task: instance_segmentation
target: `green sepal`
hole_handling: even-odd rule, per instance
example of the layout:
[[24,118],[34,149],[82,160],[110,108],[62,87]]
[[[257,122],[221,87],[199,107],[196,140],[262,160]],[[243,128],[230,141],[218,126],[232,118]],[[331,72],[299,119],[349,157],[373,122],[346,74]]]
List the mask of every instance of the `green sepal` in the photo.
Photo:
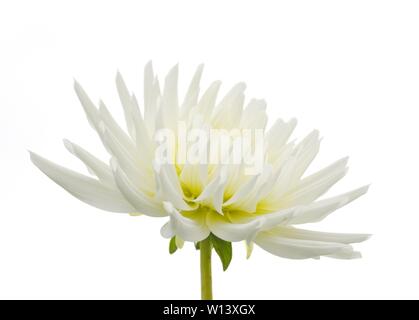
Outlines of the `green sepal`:
[[211,233],[210,238],[213,247],[218,255],[222,263],[223,269],[225,272],[229,266],[232,259],[232,246],[231,242],[226,241],[219,238],[212,234]]
[[174,237],[176,236],[172,237],[169,243],[169,253],[172,254],[176,252],[178,248],[176,244],[176,237]]
[[200,250],[200,242],[195,242],[194,245],[196,250]]

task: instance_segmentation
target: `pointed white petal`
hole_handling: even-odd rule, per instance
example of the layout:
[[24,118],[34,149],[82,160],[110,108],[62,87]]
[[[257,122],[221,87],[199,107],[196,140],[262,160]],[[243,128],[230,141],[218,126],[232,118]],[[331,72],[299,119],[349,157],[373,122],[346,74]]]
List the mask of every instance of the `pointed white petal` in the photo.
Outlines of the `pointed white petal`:
[[267,132],[266,137],[266,141],[268,152],[268,158],[272,163],[278,158],[286,143],[291,135],[297,124],[296,119],[292,119],[288,122],[285,122],[279,118],[275,123]]
[[292,181],[291,186],[293,186],[297,183],[313,160],[317,154],[319,150],[320,145],[319,132],[316,130],[314,130],[296,146],[295,151],[294,151],[297,158],[297,164],[294,169]]
[[191,108],[197,105],[200,88],[200,82],[204,66],[205,65],[201,64],[197,67],[197,69],[194,75],[190,84],[187,92],[184,99],[183,103],[181,107],[181,117],[183,118],[189,113]]
[[268,120],[266,112],[266,100],[253,99],[252,98],[243,112],[240,125],[241,128],[254,129],[264,129]]
[[266,198],[273,188],[281,172],[280,170],[274,171],[274,167],[267,163],[265,166],[264,170],[257,185],[258,190],[258,194],[256,195],[254,200],[252,200],[256,202],[256,208],[260,201],[261,201]]
[[214,109],[218,92],[221,85],[221,81],[214,81],[204,93],[199,101],[197,108],[197,112],[203,115],[203,118],[209,121],[210,118]]
[[250,258],[254,248],[254,243],[252,242],[248,243],[247,241],[245,242],[246,248],[246,259],[249,259]]
[[298,207],[294,207],[292,208],[284,209],[277,212],[272,213],[268,213],[260,216],[256,219],[261,221],[262,223],[260,225],[260,230],[269,230],[276,226],[289,223],[298,212],[301,209]]
[[204,189],[201,193],[194,201],[195,202],[199,203],[211,198],[212,194],[214,194],[214,193],[220,184],[221,177],[219,176],[217,176],[206,185]]
[[146,195],[136,188],[121,169],[116,159],[112,159],[112,168],[116,183],[119,189],[124,196],[127,200],[136,210],[138,212],[148,216],[157,217],[167,216],[167,214],[163,207],[161,203],[157,201]]
[[151,156],[150,154],[151,150],[149,133],[148,132],[145,125],[138,102],[135,96],[130,94],[120,73],[118,72],[116,79],[117,87],[121,103],[123,106],[127,125],[130,134],[132,138],[136,143],[137,147],[140,151],[144,157],[146,157],[147,161],[150,161]]
[[68,151],[81,160],[85,164],[89,171],[95,175],[105,184],[113,186],[115,185],[112,173],[109,166],[78,145],[73,143],[66,139],[63,140],[64,144]]
[[255,243],[263,249],[275,255],[286,258],[293,259],[298,259],[317,258],[321,256],[333,255],[338,254],[342,251],[352,250],[351,246],[339,243],[325,242],[305,240],[285,238],[273,235],[268,232],[262,232],[255,238]]
[[228,205],[228,210],[243,211],[241,212],[253,213],[257,211],[257,207],[259,202],[261,198],[266,196],[266,188],[272,189],[273,182],[271,180],[274,176],[271,165],[265,163],[262,173],[256,176],[249,176],[247,181],[245,180],[241,181],[238,188],[228,200],[223,204],[226,208]]
[[307,186],[312,184],[314,182],[318,181],[335,174],[337,172],[341,172],[347,165],[349,159],[348,157],[344,157],[344,158],[338,160],[326,167],[313,174],[302,179],[300,183],[299,184],[299,188],[303,188]]
[[175,236],[175,240],[176,246],[178,249],[182,249],[184,245],[184,240],[179,236]]
[[212,120],[212,124],[214,128],[222,128],[229,129],[237,127],[237,119],[240,119],[242,114],[243,109],[244,97],[244,91],[247,86],[243,83],[239,83],[231,89],[217,106]]
[[293,203],[297,205],[300,204],[307,204],[312,202],[325,193],[337,182],[344,177],[347,171],[346,165],[349,158],[346,157],[338,161],[316,173],[313,174],[301,180],[295,190],[290,192],[289,198],[292,199]]
[[318,131],[315,130],[311,133],[297,145],[289,158],[285,160],[280,170],[279,176],[271,191],[261,202],[261,206],[267,210],[275,210],[288,201],[287,197],[288,193],[296,187],[301,177],[318,152],[320,141],[318,137]]
[[175,234],[174,230],[172,228],[170,221],[164,224],[160,230],[161,236],[167,239],[171,239]]
[[106,127],[102,126],[102,135],[104,141],[108,147],[110,152],[116,159],[120,167],[129,178],[132,183],[139,189],[144,192],[148,194],[153,194],[155,190],[155,182],[151,175],[143,165],[139,161],[139,156],[137,157],[132,153],[126,150],[123,145],[119,143],[119,141]]
[[154,169],[157,182],[158,186],[158,196],[161,201],[169,202],[173,204],[177,209],[182,210],[189,211],[195,209],[197,205],[192,206],[187,203],[184,199],[184,195],[182,190],[177,176],[175,170],[176,170],[172,164],[164,164],[162,165],[156,165]]
[[222,205],[224,200],[224,194],[227,181],[227,167],[222,166],[218,170],[218,171],[212,180],[206,186],[199,196],[194,200],[195,203],[199,203],[208,206],[216,211],[221,214],[223,213],[222,209]]
[[352,247],[350,246],[346,248],[344,248],[333,254],[327,255],[326,257],[338,259],[358,259],[362,257],[361,253],[357,251],[354,251]]
[[186,163],[183,167],[180,175],[180,179],[181,183],[188,187],[189,191],[195,196],[201,194],[202,191],[206,183],[207,164],[194,164]]
[[161,108],[163,124],[163,128],[167,128],[176,131],[178,118],[178,110],[179,106],[178,99],[178,65],[175,65],[169,72],[166,77],[165,82],[162,99],[162,104]]
[[114,212],[124,212],[122,213],[134,212],[135,210],[121,195],[118,190],[113,189],[107,185],[105,185],[96,180],[73,171],[58,165],[34,153],[30,152],[31,161],[45,174],[55,182],[71,194],[80,200],[88,204],[103,210]]
[[246,239],[249,241],[253,241],[253,239],[258,233],[262,231],[271,230],[279,225],[284,224],[288,224],[296,213],[301,209],[297,207],[293,207],[276,212],[259,215],[255,214],[251,214],[242,212],[229,212],[226,214],[227,218],[235,224],[245,223],[246,224],[250,223],[254,223],[256,227],[251,235]]
[[306,206],[302,207],[293,217],[290,222],[290,224],[300,224],[317,222],[322,220],[330,214],[336,210],[351,202],[364,194],[368,191],[369,186],[365,186],[360,188],[359,188],[341,195],[326,199],[318,201]]
[[128,131],[132,139],[136,139],[136,132],[135,125],[133,119],[133,106],[131,100],[131,96],[122,77],[122,76],[119,71],[118,71],[115,79],[118,93],[124,112],[125,119]]
[[136,159],[145,166],[150,165],[141,157],[140,157],[134,143],[130,138],[121,128],[113,118],[105,104],[100,100],[100,106],[99,110],[102,121],[99,125],[99,130],[102,137],[102,140],[106,147],[108,151],[112,154],[108,145],[106,139],[103,139],[103,134],[104,128],[112,135],[113,139],[120,147],[123,152],[132,159]]
[[266,159],[268,163],[272,165],[274,172],[278,173],[279,172],[281,171],[283,167],[291,157],[295,157],[293,153],[295,147],[295,143],[296,142],[292,141],[288,143],[287,143],[277,150],[276,150],[275,154],[274,154],[268,150],[266,152]]
[[[205,223],[205,213],[195,213],[197,219],[191,219],[184,216],[169,202],[165,202],[164,206],[166,210],[170,216],[170,229],[173,230],[173,234],[180,237],[186,241],[192,241],[190,242],[200,241],[205,239],[209,236],[210,232]],[[171,233],[165,230],[161,232],[167,235]]]
[[265,210],[275,211],[279,207],[283,204],[282,199],[284,195],[288,192],[293,176],[294,171],[298,161],[297,157],[294,155],[287,159],[276,176],[277,176],[276,180],[273,182],[268,194],[260,201],[259,207]]
[[[232,163],[233,164],[223,165],[223,166],[226,171],[225,175],[227,176],[227,180],[225,190],[225,195],[226,199],[231,199],[241,186],[243,184],[250,179],[250,176],[246,176],[244,173],[245,167],[245,163],[241,162],[240,164],[236,164]],[[225,157],[230,157],[231,153],[228,155],[220,155],[220,159],[223,159]]]
[[230,207],[228,206],[234,207],[234,204],[240,203],[245,197],[249,197],[251,192],[254,188],[259,177],[260,176],[252,176],[246,183],[242,184],[234,195],[225,202],[224,201],[223,207]]
[[153,157],[152,151],[153,147],[152,146],[152,142],[148,131],[140,110],[137,99],[136,99],[135,95],[132,95],[131,100],[133,107],[133,118],[136,135],[135,139],[137,148],[142,155],[146,161],[151,163],[152,155]]
[[128,130],[132,138],[136,143],[137,147],[140,151],[144,157],[146,157],[147,161],[150,161],[151,156],[150,154],[151,150],[149,134],[147,130],[142,116],[141,111],[135,96],[130,94],[122,77],[120,73],[118,72],[116,79],[117,88],[121,103],[123,107]]
[[85,112],[90,125],[97,131],[99,131],[99,127],[100,117],[99,113],[96,107],[84,90],[81,86],[77,81],[74,81],[74,89],[82,105]]
[[357,243],[362,242],[370,238],[370,235],[366,234],[339,233],[332,233],[315,231],[300,229],[289,226],[279,226],[269,231],[271,234],[286,238],[327,242],[330,242],[346,244]]
[[154,75],[153,70],[152,63],[150,60],[146,65],[144,69],[144,93],[143,91],[144,97],[144,113],[146,122],[151,121],[154,117],[156,110],[155,111],[153,107],[155,107],[153,103],[153,89]]
[[249,222],[239,223],[232,223],[225,217],[217,213],[210,211],[207,215],[206,223],[213,234],[220,238],[224,240],[233,242],[252,239],[259,230],[261,225],[261,221],[257,220],[253,220]]
[[157,77],[154,77],[152,65],[151,61],[145,66],[144,73],[144,121],[147,127],[150,136],[153,136],[154,131],[154,127],[156,119],[156,116],[158,108],[158,101],[161,97],[159,83]]

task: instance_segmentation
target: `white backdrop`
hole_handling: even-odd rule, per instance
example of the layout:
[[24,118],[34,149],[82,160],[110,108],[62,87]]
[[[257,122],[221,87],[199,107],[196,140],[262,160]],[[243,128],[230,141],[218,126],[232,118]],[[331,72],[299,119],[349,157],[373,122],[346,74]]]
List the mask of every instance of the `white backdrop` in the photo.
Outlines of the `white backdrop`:
[[173,64],[180,62],[180,87],[184,89],[197,64],[205,62],[204,84],[216,79],[223,80],[223,91],[239,80],[248,83],[247,97],[266,98],[270,119],[298,117],[299,123],[295,136],[300,137],[316,127],[323,137],[321,152],[311,168],[317,169],[345,155],[350,155],[350,170],[346,178],[330,191],[329,196],[372,182],[368,194],[312,228],[317,230],[373,233],[371,240],[356,246],[363,254],[363,259],[348,261],[327,259],[296,261],[281,259],[256,248],[250,260],[245,260],[245,248],[241,243],[235,244],[233,261],[228,271],[223,274],[220,262],[214,259],[214,296],[220,299],[363,298],[418,298],[419,243],[418,180],[419,34],[419,3],[415,1],[124,1],[15,1],[0,2],[0,126],[1,137],[0,220],[0,298],[65,298],[190,299],[199,298],[199,256],[191,244],[172,256],[168,252],[168,242],[158,234],[163,220],[107,213],[85,205],[55,185],[30,163],[27,148],[73,169],[85,170],[83,166],[66,151],[60,140],[65,137],[101,155],[105,154],[88,124],[72,88],[73,77],[79,80],[94,99],[103,98],[121,120],[121,114],[114,84],[116,69],[121,71],[130,87],[141,97],[143,65],[151,58],[161,79]]

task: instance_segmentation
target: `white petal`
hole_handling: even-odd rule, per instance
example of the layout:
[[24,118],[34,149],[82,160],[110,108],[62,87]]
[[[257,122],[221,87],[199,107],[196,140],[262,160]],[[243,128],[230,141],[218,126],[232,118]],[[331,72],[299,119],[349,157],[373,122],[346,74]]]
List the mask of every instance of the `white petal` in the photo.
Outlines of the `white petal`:
[[207,220],[206,220],[208,227],[214,235],[224,240],[233,242],[245,240],[249,241],[254,238],[255,234],[260,230],[261,221],[257,220],[253,220],[249,222],[239,223],[232,223],[225,217],[217,213],[210,211],[207,215]]
[[[226,171],[227,181],[225,189],[225,195],[228,199],[234,196],[234,195],[242,185],[252,177],[244,174],[245,167],[245,163],[241,162],[240,164],[232,164],[224,165]],[[226,156],[222,155],[220,157],[221,159]]]
[[276,175],[275,174],[271,165],[265,164],[263,171],[259,176],[254,189],[249,195],[249,196],[242,201],[240,205],[243,211],[250,212],[257,212],[257,207],[261,199],[265,197],[267,193],[267,189],[271,189]]
[[[244,224],[254,223],[255,227],[254,231],[245,239],[248,241],[253,241],[254,237],[260,232],[268,230],[271,230],[279,225],[283,224],[287,224],[300,209],[299,207],[293,207],[276,212],[259,215],[260,214],[252,214],[241,212],[228,212],[226,215],[227,218],[235,224],[246,223]],[[221,220],[220,218],[216,217],[220,223],[221,221],[228,222],[228,220]]]
[[291,135],[297,124],[296,119],[292,119],[288,122],[285,122],[279,118],[272,127],[268,131],[266,135],[266,140],[269,158],[272,162],[280,156],[281,151]]
[[285,162],[281,167],[279,176],[270,193],[261,202],[261,207],[267,210],[275,210],[285,203],[289,202],[286,198],[289,192],[297,186],[300,179],[303,174],[316,155],[319,149],[319,142],[318,133],[316,130],[311,133],[297,145],[293,153]]
[[245,197],[249,197],[251,192],[254,188],[259,177],[260,176],[252,176],[246,183],[242,184],[232,197],[225,202],[224,201],[223,207],[227,207],[232,206],[233,208],[235,203],[236,204],[243,200]]
[[219,176],[217,176],[207,184],[204,189],[201,193],[194,201],[199,203],[211,198],[212,194],[213,194],[220,184],[221,177]]
[[266,159],[268,163],[272,165],[274,172],[278,172],[281,171],[285,163],[292,157],[294,157],[293,153],[295,146],[295,141],[290,141],[292,142],[287,143],[277,150],[276,151],[274,156],[273,153],[268,150],[266,152]]
[[119,71],[118,71],[115,79],[118,93],[124,112],[124,114],[128,131],[131,137],[134,139],[136,138],[136,131],[132,116],[133,114],[133,106],[131,102],[131,96],[122,77],[122,76]]
[[135,95],[132,95],[131,100],[133,107],[133,115],[134,124],[136,135],[135,139],[137,147],[139,151],[143,156],[146,161],[150,162],[153,156],[152,151],[152,142],[143,118],[142,117],[138,103],[137,99],[136,99]]
[[204,119],[205,119],[209,120],[212,114],[213,110],[215,106],[217,95],[222,82],[219,81],[214,81],[204,93],[199,101],[197,108],[197,112],[203,115]]
[[226,179],[222,179],[219,184],[213,195],[212,200],[212,206],[218,213],[222,214],[223,212],[222,207],[224,196],[224,194]]
[[118,72],[116,79],[117,88],[121,103],[123,107],[126,121],[129,132],[132,138],[136,143],[137,147],[140,151],[143,156],[149,161],[151,157],[150,152],[150,138],[143,119],[138,103],[134,95],[130,94],[120,73]]
[[117,190],[113,189],[107,185],[105,185],[96,180],[73,171],[58,165],[34,153],[30,152],[31,161],[45,174],[64,189],[80,200],[88,204],[103,210],[114,212],[122,212],[126,213],[136,211]]
[[196,209],[197,205],[192,206],[187,203],[184,199],[185,198],[175,171],[176,170],[172,164],[165,164],[161,165],[156,165],[154,169],[157,182],[158,186],[158,196],[160,200],[172,203],[177,209],[182,210],[192,210]]
[[184,241],[181,237],[177,236],[175,236],[175,240],[176,246],[178,249],[182,249],[184,245]]
[[167,216],[167,214],[163,207],[161,203],[149,197],[136,188],[121,169],[116,159],[112,159],[112,167],[116,183],[119,189],[124,196],[131,205],[135,208],[137,212],[150,216],[157,217]]
[[100,102],[100,106],[99,110],[97,109],[78,82],[74,82],[74,87],[86,114],[90,124],[92,125],[99,135],[106,149],[110,152],[109,147],[103,137],[102,133],[102,129],[103,123],[109,131],[112,132],[113,136],[117,139],[119,144],[122,145],[126,152],[131,154],[136,151],[132,142],[127,135],[119,126],[114,119],[102,101]]
[[303,240],[310,240],[315,241],[330,242],[346,244],[357,243],[362,242],[370,238],[370,235],[366,234],[339,233],[332,233],[315,231],[300,229],[289,226],[279,226],[269,231],[270,233],[281,237],[288,238],[298,239]]
[[189,113],[191,108],[197,105],[200,88],[200,82],[204,66],[205,65],[201,64],[197,67],[197,69],[194,75],[190,84],[187,92],[185,96],[184,101],[181,107],[181,117],[183,118]]
[[267,232],[262,232],[255,238],[255,243],[263,249],[275,255],[286,258],[293,259],[298,259],[317,258],[321,256],[334,255],[339,255],[340,252],[345,251],[352,250],[351,246],[339,243],[325,242],[305,240],[285,238],[273,235]]
[[74,155],[78,158],[85,164],[89,171],[95,175],[105,184],[113,186],[115,185],[112,173],[109,166],[105,163],[97,158],[87,151],[76,144],[73,143],[66,139],[64,139],[64,144],[68,151]]
[[222,205],[224,200],[224,193],[227,181],[227,167],[223,166],[224,167],[219,167],[218,171],[215,176],[207,185],[199,196],[193,201],[210,207],[217,211],[217,212],[221,214],[223,213],[222,209]]
[[144,192],[148,194],[153,194],[155,191],[155,184],[154,180],[151,175],[140,163],[138,158],[134,155],[126,150],[123,145],[119,143],[119,141],[104,125],[101,129],[104,142],[106,143],[108,147],[110,152],[116,159],[120,167],[125,173],[129,178],[130,181],[138,188]]
[[[140,158],[133,142],[130,138],[122,129],[114,119],[105,104],[101,100],[99,104],[100,105],[99,109],[101,120],[102,120],[99,124],[99,133],[103,135],[103,126],[109,131],[117,142],[123,149],[126,154],[132,158]],[[108,147],[105,140],[104,143],[109,150],[109,145]]]
[[241,128],[254,129],[264,129],[268,120],[266,112],[266,100],[252,99],[244,110],[242,116],[240,126]]
[[314,130],[296,146],[295,151],[294,151],[297,158],[297,164],[294,170],[293,175],[292,186],[295,185],[302,176],[317,154],[318,153],[320,144],[319,133],[317,130]]
[[293,219],[293,217],[297,214],[299,210],[302,210],[298,207],[294,207],[292,208],[284,209],[277,212],[272,213],[268,213],[260,216],[256,219],[261,221],[262,223],[260,225],[260,230],[269,230],[278,225],[282,224],[286,224]]
[[262,200],[266,198],[273,188],[281,172],[280,170],[276,171],[275,172],[273,168],[270,164],[265,164],[265,168],[261,177],[260,178],[260,185],[258,185],[258,194],[256,197],[255,202],[256,200],[258,205],[261,200]]
[[325,257],[328,257],[338,259],[358,259],[362,257],[361,253],[357,251],[354,251],[352,247],[350,246],[346,247],[348,248],[344,248],[333,254],[328,255]]
[[285,194],[289,191],[289,187],[291,183],[293,176],[294,170],[297,165],[298,160],[296,156],[291,156],[283,165],[277,175],[276,181],[272,185],[271,189],[264,199],[261,200],[259,207],[265,210],[275,211],[279,207],[283,204],[282,199]]
[[161,235],[165,238],[167,239],[171,239],[175,234],[174,230],[172,229],[170,221],[166,223],[165,223],[160,230]]
[[337,172],[341,172],[343,168],[345,168],[347,165],[349,159],[348,157],[344,157],[344,158],[338,160],[326,167],[313,174],[302,179],[299,185],[299,188],[303,188],[307,186],[312,184],[314,182],[318,181],[335,174]]
[[96,130],[99,131],[99,123],[101,119],[98,111],[96,107],[84,90],[81,86],[77,81],[74,81],[74,88],[79,99],[83,107],[90,125]]
[[247,86],[243,83],[239,83],[231,89],[217,106],[212,121],[212,125],[216,128],[222,128],[229,129],[237,127],[237,120],[241,118],[242,110],[243,112],[244,95],[244,91]]
[[347,171],[346,165],[348,160],[347,157],[338,161],[316,173],[313,174],[301,180],[297,187],[295,191],[291,191],[289,197],[293,202],[295,204],[307,204],[312,202],[325,193],[337,182],[344,177]]
[[182,184],[186,185],[191,193],[195,196],[201,194],[202,191],[207,181],[207,164],[194,164],[186,163],[183,167],[180,176],[180,180]]
[[360,188],[359,188],[341,195],[326,199],[315,202],[310,205],[301,208],[293,217],[290,221],[290,224],[300,224],[317,222],[322,220],[330,214],[336,210],[351,202],[364,194],[368,191],[369,186],[365,186]]
[[161,115],[163,122],[163,128],[173,129],[176,132],[178,117],[178,108],[179,108],[177,87],[178,79],[178,65],[175,65],[169,72],[166,77],[165,82],[162,99]]
[[158,101],[160,98],[160,90],[159,83],[157,77],[154,77],[152,65],[151,61],[144,67],[144,119],[150,136],[152,136],[154,132],[154,127],[158,106]]
[[[170,228],[173,232],[174,235],[178,236],[187,241],[195,242],[196,241],[200,241],[205,239],[209,236],[210,232],[205,223],[205,213],[193,213],[196,215],[196,219],[190,219],[184,216],[177,210],[174,207],[171,203],[165,201],[164,206],[166,210],[170,216]],[[169,235],[172,233],[167,231],[168,227],[165,227],[165,230],[162,230],[162,235]]]
[[252,242],[248,243],[247,241],[245,242],[246,248],[246,259],[249,259],[250,258],[253,251],[254,245],[254,243]]
[[[152,110],[153,104],[152,100],[153,98],[153,90],[154,74],[151,60],[145,65],[144,70],[144,92],[143,90],[144,98],[144,110],[145,118],[146,122],[149,121],[154,118],[153,114],[155,114],[155,110]],[[148,117],[151,116],[150,118]]]

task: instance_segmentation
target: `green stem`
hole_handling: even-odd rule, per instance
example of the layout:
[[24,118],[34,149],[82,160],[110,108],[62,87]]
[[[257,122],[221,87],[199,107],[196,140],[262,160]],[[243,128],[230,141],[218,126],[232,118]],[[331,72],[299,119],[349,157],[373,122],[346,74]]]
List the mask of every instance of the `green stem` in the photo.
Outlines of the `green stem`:
[[211,259],[212,247],[211,243],[210,237],[200,242],[200,258],[201,280],[201,300],[213,300],[212,293],[212,282]]

